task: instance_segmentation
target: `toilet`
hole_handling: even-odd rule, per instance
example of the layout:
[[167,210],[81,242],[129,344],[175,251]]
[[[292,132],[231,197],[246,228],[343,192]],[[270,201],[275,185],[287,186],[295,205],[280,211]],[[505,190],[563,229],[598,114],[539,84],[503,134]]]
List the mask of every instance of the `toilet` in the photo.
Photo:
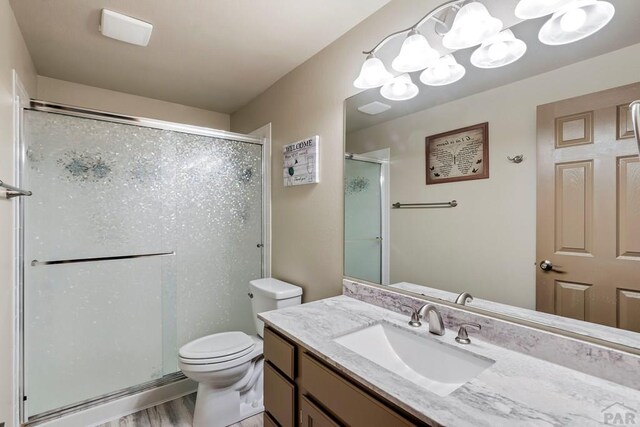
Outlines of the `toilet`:
[[301,304],[302,291],[300,287],[272,278],[264,278],[250,281],[249,288],[253,315],[258,335],[251,336],[239,331],[224,332],[206,336],[187,343],[179,349],[179,366],[185,376],[199,383],[193,422],[193,427],[225,427],[257,414],[263,411],[263,345],[262,340],[264,325],[257,317],[258,313]]

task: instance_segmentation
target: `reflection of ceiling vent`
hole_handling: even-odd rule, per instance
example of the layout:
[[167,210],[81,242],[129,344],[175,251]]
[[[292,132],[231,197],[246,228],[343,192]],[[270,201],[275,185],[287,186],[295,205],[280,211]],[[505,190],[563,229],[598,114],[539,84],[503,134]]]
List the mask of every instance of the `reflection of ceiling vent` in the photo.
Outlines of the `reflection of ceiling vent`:
[[375,101],[368,104],[361,106],[357,108],[360,112],[371,115],[376,115],[386,111],[392,107],[387,104],[377,101]]
[[125,42],[141,46],[147,46],[149,42],[153,26],[146,22],[115,12],[103,8],[100,26],[100,31],[104,36]]

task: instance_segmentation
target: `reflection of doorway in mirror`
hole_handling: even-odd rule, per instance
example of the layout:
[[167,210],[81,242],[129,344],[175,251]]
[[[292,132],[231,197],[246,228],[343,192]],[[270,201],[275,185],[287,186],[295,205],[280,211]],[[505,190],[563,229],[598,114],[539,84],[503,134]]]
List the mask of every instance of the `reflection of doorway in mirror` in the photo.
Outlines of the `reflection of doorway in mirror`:
[[640,332],[640,162],[634,138],[623,138],[629,132],[619,126],[628,126],[624,109],[618,107],[640,98],[640,83],[557,102],[538,107],[537,248],[536,306],[538,310],[577,319]]

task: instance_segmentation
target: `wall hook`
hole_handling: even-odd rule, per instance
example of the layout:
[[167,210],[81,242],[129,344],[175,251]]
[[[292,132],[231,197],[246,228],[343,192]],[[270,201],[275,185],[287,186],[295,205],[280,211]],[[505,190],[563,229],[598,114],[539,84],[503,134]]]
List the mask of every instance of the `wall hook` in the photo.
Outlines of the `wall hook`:
[[524,159],[524,156],[521,154],[513,157],[511,157],[507,156],[507,159],[513,163],[517,164],[521,163]]

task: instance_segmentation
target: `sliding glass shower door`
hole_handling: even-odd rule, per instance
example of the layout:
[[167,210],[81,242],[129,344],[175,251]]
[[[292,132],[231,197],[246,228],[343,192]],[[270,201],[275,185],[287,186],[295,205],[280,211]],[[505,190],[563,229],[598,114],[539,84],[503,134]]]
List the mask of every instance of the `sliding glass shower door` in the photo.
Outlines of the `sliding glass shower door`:
[[254,333],[249,302],[246,297],[247,281],[262,276],[262,145],[252,143],[52,113],[27,110],[24,115],[24,149],[26,154],[22,182],[34,192],[32,197],[24,199],[24,273],[23,294],[24,316],[24,382],[27,416],[34,417],[156,380],[177,372],[177,349],[185,342],[204,335],[231,329]]
[[344,190],[345,216],[344,272],[346,276],[366,280],[378,284],[382,283],[382,214],[381,163],[354,159],[345,159],[345,186]]

